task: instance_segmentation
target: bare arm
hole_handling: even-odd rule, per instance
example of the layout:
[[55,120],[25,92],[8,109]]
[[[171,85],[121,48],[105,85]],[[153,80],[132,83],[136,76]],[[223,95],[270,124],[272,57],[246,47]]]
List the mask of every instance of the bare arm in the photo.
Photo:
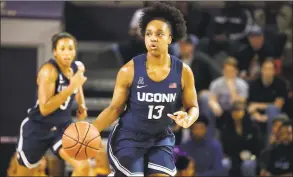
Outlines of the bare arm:
[[[83,89],[84,88],[80,87],[75,97],[77,104],[78,102],[78,107],[85,108],[86,108],[84,95],[83,90]],[[83,71],[81,72],[85,72],[85,67],[82,62],[78,61],[75,61],[76,65],[78,66],[78,70]]]
[[43,66],[42,67],[39,72],[37,81],[38,85],[38,102],[40,109],[41,115],[46,116],[50,114],[59,108],[68,98],[68,97],[72,95],[74,91],[82,85],[86,80],[87,79],[83,76],[83,72],[79,71],[72,77],[70,81],[70,85],[59,93],[55,95],[55,89],[56,85],[55,83],[57,79],[58,75],[56,68],[52,65],[48,63]]
[[85,100],[82,86],[81,88],[79,88],[78,92],[75,97],[77,104],[78,102],[78,107],[86,108]]
[[93,124],[100,132],[111,125],[111,124],[117,120],[120,115],[124,110],[127,99],[128,99],[129,89],[131,85],[134,75],[134,67],[133,60],[132,60],[122,67],[118,73],[116,80],[116,83],[112,100],[110,104],[97,118],[93,123]]
[[183,65],[182,77],[183,93],[183,104],[186,109],[187,111],[188,109],[188,118],[189,116],[188,122],[184,128],[188,128],[189,127],[198,119],[199,115],[199,111],[197,99],[197,93],[195,87],[194,81],[194,77],[193,73],[191,69],[188,65],[184,64]]
[[189,66],[185,64],[183,64],[182,73],[182,77],[181,81],[183,90],[183,102],[184,108],[189,112],[179,111],[178,111],[172,114],[167,114],[167,116],[173,119],[176,123],[178,125],[184,128],[188,128],[189,127],[198,119],[199,115],[199,111],[197,99],[197,95],[194,83],[194,78],[193,73]]
[[38,74],[38,80],[37,78],[38,88],[38,102],[40,109],[41,115],[46,116],[50,114],[59,108],[67,99],[74,91],[74,87],[70,86],[69,86],[61,92],[58,94],[54,96],[57,77],[58,77],[58,73],[56,69],[53,65],[49,64],[45,64],[40,70]]

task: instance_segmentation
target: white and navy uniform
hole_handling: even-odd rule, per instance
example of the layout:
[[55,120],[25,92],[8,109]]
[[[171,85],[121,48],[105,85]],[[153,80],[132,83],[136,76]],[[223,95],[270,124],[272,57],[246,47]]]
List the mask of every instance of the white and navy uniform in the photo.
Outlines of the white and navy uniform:
[[134,57],[134,78],[131,86],[126,110],[122,114],[118,123],[113,130],[109,138],[108,145],[108,154],[112,171],[111,175],[118,176],[139,176],[148,175],[154,173],[165,173],[174,176],[176,173],[176,169],[173,158],[173,149],[175,142],[175,137],[170,128],[174,121],[166,115],[169,113],[173,113],[179,110],[182,105],[182,86],[181,82],[182,68],[182,61],[171,55],[171,69],[168,76],[163,80],[159,82],[155,82],[148,77],[146,69],[146,54],[144,54]]
[[[71,109],[74,98],[77,92],[77,91],[70,95],[67,99],[59,108],[47,116],[43,116],[40,112],[40,110],[37,97],[36,105],[32,108],[28,110],[28,116],[22,122],[20,128],[20,132],[17,149],[17,155],[19,163],[29,168],[33,168],[37,166],[44,155],[49,148],[59,157],[58,152],[62,145],[62,137],[63,133],[68,126],[72,123]],[[51,64],[57,69],[58,75],[56,82],[55,95],[56,95],[64,89],[70,84],[70,80],[64,76],[64,75],[57,64],[55,59],[50,59],[47,63]],[[74,73],[76,73],[78,69],[77,63],[78,61],[73,62],[71,67]]]

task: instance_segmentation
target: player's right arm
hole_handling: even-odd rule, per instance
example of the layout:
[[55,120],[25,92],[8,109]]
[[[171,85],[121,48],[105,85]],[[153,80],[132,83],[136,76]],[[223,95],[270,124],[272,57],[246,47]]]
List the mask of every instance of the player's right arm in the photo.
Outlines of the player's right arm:
[[117,75],[116,82],[113,95],[112,100],[110,104],[97,118],[93,123],[93,124],[100,132],[109,127],[112,123],[116,121],[122,112],[124,111],[126,102],[128,98],[129,90],[130,87],[132,83],[134,75],[134,65],[133,60],[131,60],[120,69]]
[[56,85],[55,83],[57,79],[58,75],[57,69],[51,64],[49,63],[42,66],[38,74],[37,82],[38,84],[38,102],[40,110],[40,112],[43,116],[47,116],[56,110],[66,101],[68,97],[72,95],[75,90],[82,86],[86,79],[83,75],[83,71],[79,71],[71,78],[70,83],[70,85],[65,89],[59,93],[55,95],[55,89]]

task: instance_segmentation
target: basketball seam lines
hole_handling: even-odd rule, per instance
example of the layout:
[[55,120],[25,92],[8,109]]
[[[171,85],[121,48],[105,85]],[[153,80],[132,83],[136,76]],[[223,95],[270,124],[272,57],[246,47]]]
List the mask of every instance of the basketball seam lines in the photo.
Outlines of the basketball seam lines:
[[[86,157],[87,155],[87,147],[91,147],[87,145],[89,144],[89,143],[100,136],[101,135],[99,135],[95,137],[90,140],[89,141],[86,145],[85,151]],[[99,149],[93,148],[94,149],[98,150]]]
[[65,147],[67,148],[63,147],[64,149],[68,149],[73,147],[77,145],[78,143],[78,141],[77,141],[73,138],[64,133],[65,136],[75,141],[76,143],[73,145],[69,147]]
[[101,135],[99,135],[95,137],[90,140],[89,141],[86,145],[86,146],[90,147],[88,144],[92,141],[100,136]]
[[[81,144],[82,144],[83,144],[89,131],[90,127],[90,126],[89,124],[87,131]],[[76,154],[75,156],[75,160],[82,147],[82,145],[79,147],[79,149]],[[75,123],[76,129],[78,128],[77,127]],[[79,130],[77,130],[77,131],[78,131]],[[79,132],[78,133],[79,135]]]
[[[67,134],[63,134],[66,136],[76,142],[77,142],[76,145],[77,143],[85,146],[92,149],[99,150],[99,149],[86,145],[88,144],[84,144],[80,142],[79,142],[73,138],[67,135]],[[64,149],[68,149],[73,147],[74,146],[70,147],[63,147]],[[92,139],[94,139],[98,137],[100,137],[100,135],[97,136]]]
[[79,133],[76,123],[74,124],[77,132],[78,137],[77,135],[77,142],[79,142]]
[[76,124],[74,124],[78,134],[77,139],[77,141],[73,138],[72,138],[69,136],[65,134],[65,131],[64,134],[65,135],[70,138],[74,140],[75,141],[76,141],[76,144],[72,145],[74,146],[64,148],[64,149],[68,149],[73,147],[78,144],[79,140],[79,134]]

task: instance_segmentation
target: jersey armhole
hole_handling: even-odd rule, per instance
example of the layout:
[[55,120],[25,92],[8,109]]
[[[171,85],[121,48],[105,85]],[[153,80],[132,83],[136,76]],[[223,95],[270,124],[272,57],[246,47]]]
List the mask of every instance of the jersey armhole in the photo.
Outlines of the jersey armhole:
[[176,59],[176,70],[180,79],[181,90],[182,89],[183,91],[183,84],[184,86],[183,77],[183,70],[184,70],[183,66],[184,68],[183,64],[184,66],[183,62],[178,59]]

